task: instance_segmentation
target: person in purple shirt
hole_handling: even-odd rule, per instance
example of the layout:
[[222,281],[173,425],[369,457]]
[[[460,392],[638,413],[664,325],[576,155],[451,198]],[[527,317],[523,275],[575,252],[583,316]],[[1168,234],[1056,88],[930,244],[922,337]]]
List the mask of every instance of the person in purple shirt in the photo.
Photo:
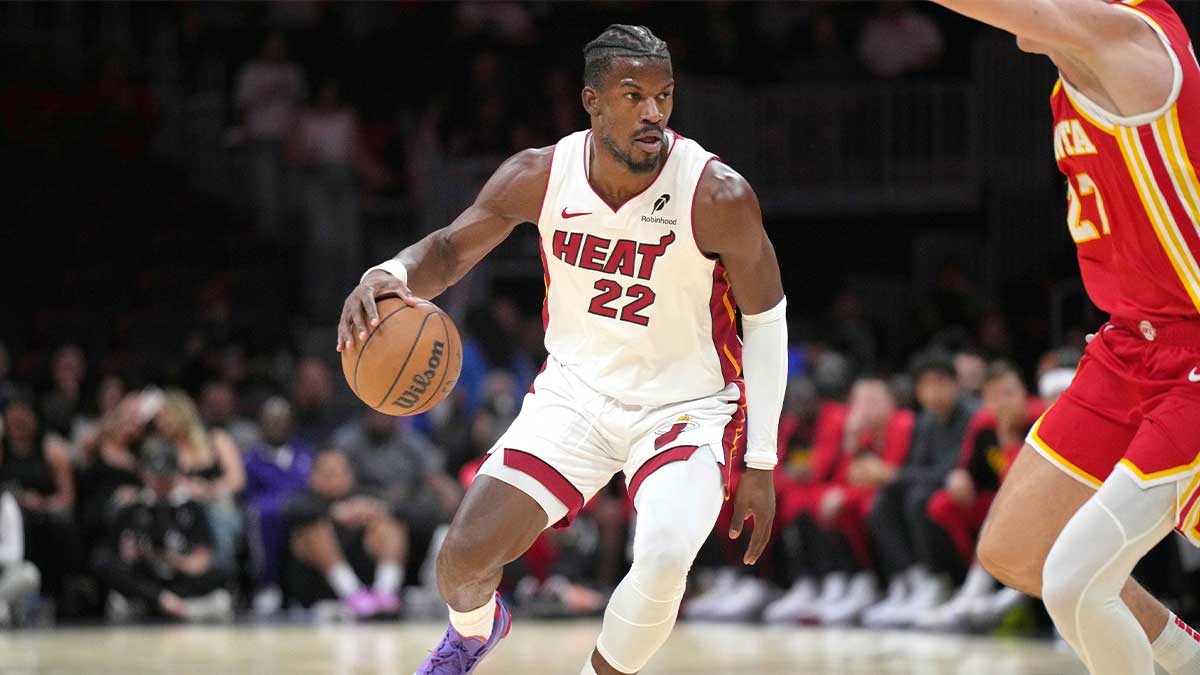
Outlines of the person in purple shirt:
[[288,499],[305,488],[312,469],[313,450],[306,441],[294,437],[291,405],[283,397],[273,397],[264,402],[260,412],[261,439],[244,454],[246,484],[243,494],[248,524],[248,543],[256,575],[257,588],[254,603],[255,612],[262,614],[272,614],[280,605],[279,577],[283,558],[286,552],[288,527],[284,511]]

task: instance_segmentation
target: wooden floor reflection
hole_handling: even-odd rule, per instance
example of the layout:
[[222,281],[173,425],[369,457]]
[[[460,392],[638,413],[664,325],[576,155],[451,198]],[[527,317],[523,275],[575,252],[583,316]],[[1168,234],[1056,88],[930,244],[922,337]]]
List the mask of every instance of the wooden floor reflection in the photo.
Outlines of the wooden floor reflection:
[[[168,674],[231,675],[235,674],[410,675],[444,630],[442,624],[406,623],[359,626],[268,626],[70,629],[0,633],[0,674]],[[1061,652],[1048,642],[845,629],[771,628],[750,625],[680,624],[668,643],[643,672],[647,675],[1083,675],[1085,671],[1072,654]],[[554,622],[517,621],[509,638],[477,669],[477,675],[576,675],[593,644],[599,625],[593,622]]]

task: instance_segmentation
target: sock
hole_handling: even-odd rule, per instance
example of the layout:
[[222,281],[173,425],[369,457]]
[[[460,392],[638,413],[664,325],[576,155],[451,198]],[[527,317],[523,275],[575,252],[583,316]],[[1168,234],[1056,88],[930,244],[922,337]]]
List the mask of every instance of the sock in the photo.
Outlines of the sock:
[[373,586],[373,590],[378,593],[385,593],[392,594],[396,593],[403,584],[404,578],[404,570],[395,562],[380,562],[377,566]]
[[581,671],[580,675],[597,675],[597,674],[591,663],[591,654],[589,654],[587,659]]
[[450,622],[457,632],[464,637],[476,638],[486,641],[490,638],[495,619],[496,607],[496,600],[493,594],[484,605],[476,609],[465,612],[457,612],[453,608],[449,608]]
[[343,561],[338,563],[328,572],[326,577],[330,585],[339,598],[345,598],[362,589],[362,583],[347,563]]
[[1185,675],[1200,671],[1200,634],[1170,612],[1166,626],[1151,646],[1155,661],[1172,675]]

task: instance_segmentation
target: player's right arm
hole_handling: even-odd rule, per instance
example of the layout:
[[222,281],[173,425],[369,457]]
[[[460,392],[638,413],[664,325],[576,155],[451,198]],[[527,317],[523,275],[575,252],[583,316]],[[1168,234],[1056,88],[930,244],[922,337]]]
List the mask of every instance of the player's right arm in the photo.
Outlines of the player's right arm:
[[338,351],[352,347],[354,338],[365,340],[369,326],[377,325],[378,319],[375,298],[386,293],[395,293],[405,302],[413,306],[421,298],[434,298],[460,279],[488,253],[503,241],[522,222],[537,222],[548,179],[553,150],[552,146],[519,152],[502,163],[481,190],[474,202],[448,226],[434,232],[398,253],[394,259],[402,265],[407,275],[407,281],[382,270],[375,270],[366,275],[345,301],[338,327]]
[[1123,116],[1133,116],[1157,109],[1168,99],[1175,83],[1171,56],[1154,31],[1134,10],[1100,0],[932,0],[952,10],[1018,36],[1023,50],[1048,54],[1073,85],[1114,113]]

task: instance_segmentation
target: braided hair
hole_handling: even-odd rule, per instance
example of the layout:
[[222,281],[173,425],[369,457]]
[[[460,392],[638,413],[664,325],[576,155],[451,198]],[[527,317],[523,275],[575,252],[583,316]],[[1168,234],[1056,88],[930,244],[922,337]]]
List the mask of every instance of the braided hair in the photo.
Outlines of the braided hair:
[[671,60],[667,44],[656,36],[647,27],[621,24],[613,24],[583,48],[585,62],[583,79],[585,86],[596,88],[612,67],[614,61],[619,58],[635,58]]

